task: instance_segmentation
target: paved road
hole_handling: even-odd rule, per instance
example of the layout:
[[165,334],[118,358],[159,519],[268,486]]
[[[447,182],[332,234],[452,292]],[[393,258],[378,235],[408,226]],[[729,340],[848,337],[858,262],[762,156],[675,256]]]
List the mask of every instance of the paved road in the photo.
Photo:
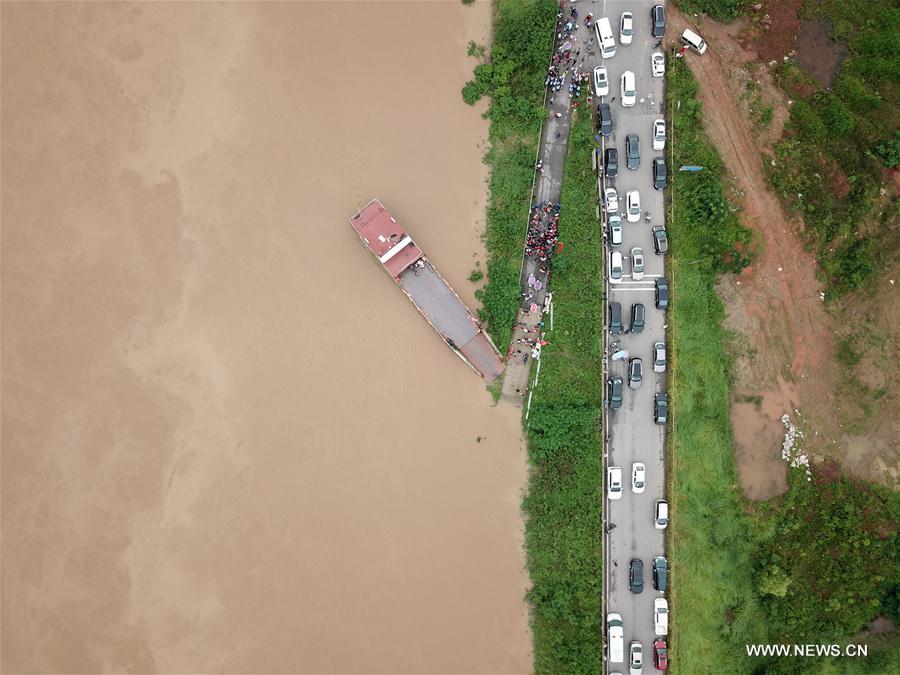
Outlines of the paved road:
[[[623,472],[624,492],[621,499],[606,502],[604,613],[616,612],[622,615],[624,625],[626,662],[622,664],[606,663],[606,672],[627,672],[628,646],[635,639],[643,645],[645,669],[652,672],[652,644],[654,640],[653,599],[662,596],[653,589],[650,572],[653,557],[664,554],[664,531],[654,528],[654,502],[665,497],[664,428],[653,423],[652,415],[654,392],[665,390],[665,375],[652,373],[652,343],[665,339],[665,313],[654,307],[654,279],[664,274],[664,258],[654,254],[650,226],[643,218],[637,223],[628,223],[623,215],[623,244],[616,248],[628,257],[633,246],[642,247],[645,259],[645,278],[637,282],[630,278],[630,260],[625,265],[625,277],[621,283],[607,284],[608,300],[620,302],[623,310],[623,324],[629,325],[631,304],[640,302],[646,306],[646,327],[641,335],[629,334],[613,338],[605,333],[605,340],[617,339],[623,349],[644,361],[644,382],[638,390],[628,389],[625,361],[607,361],[607,375],[620,375],[626,384],[623,406],[615,411],[607,410],[605,427],[608,440],[606,466],[619,466]],[[610,94],[603,99],[611,104],[615,132],[603,146],[618,148],[620,169],[617,177],[604,181],[618,190],[621,215],[626,191],[636,189],[640,192],[642,210],[651,212],[653,225],[664,223],[664,195],[652,187],[651,161],[664,152],[652,150],[652,122],[663,116],[663,78],[652,78],[650,62],[657,40],[650,35],[650,9],[655,1],[606,0],[602,2],[578,2],[579,9],[609,18],[616,35],[617,51],[614,57],[602,61],[595,51],[596,63],[606,65],[609,71]],[[635,72],[637,86],[637,100],[634,107],[624,108],[621,104],[620,79],[625,70]],[[633,172],[625,167],[625,135],[636,132],[640,138],[641,167]],[[637,557],[644,562],[644,592],[637,595],[630,593],[628,578],[629,561]],[[635,35],[631,45],[619,44],[619,21],[623,10],[634,13]],[[641,495],[631,492],[631,468],[633,462],[643,462],[647,468],[647,488]]]

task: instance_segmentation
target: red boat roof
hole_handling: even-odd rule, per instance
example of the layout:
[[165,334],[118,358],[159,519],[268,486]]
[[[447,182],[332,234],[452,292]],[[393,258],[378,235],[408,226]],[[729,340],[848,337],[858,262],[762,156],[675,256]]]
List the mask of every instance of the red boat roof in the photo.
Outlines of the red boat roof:
[[351,218],[350,223],[371,252],[375,254],[395,279],[408,267],[422,257],[422,252],[415,243],[378,200],[372,200]]

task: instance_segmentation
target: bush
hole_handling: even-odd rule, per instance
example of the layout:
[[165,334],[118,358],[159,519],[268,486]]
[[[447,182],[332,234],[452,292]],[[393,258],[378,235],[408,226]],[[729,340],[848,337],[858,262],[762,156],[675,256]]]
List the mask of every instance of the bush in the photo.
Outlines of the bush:
[[747,12],[748,6],[752,3],[747,0],[676,0],[676,4],[681,11],[687,13],[705,13],[715,19],[720,21],[731,22]]

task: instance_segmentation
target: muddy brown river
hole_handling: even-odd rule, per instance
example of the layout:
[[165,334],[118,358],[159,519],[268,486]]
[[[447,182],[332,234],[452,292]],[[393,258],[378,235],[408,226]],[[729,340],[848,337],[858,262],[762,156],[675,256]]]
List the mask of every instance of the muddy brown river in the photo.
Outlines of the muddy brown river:
[[518,409],[492,403],[482,381],[451,353],[357,240],[346,220],[363,202],[377,196],[400,220],[471,307],[475,286],[465,280],[479,258],[487,172],[481,161],[487,122],[461,102],[460,89],[472,71],[465,44],[488,39],[490,6],[445,2],[386,3],[2,3],[2,663],[4,672],[524,672],[531,668],[520,502],[527,472]]

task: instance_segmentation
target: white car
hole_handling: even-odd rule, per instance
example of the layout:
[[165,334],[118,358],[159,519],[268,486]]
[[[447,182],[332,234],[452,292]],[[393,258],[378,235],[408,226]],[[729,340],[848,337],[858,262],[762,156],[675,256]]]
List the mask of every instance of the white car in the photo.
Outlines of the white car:
[[633,493],[639,494],[644,492],[646,485],[646,469],[644,464],[636,462],[632,466],[632,489]]
[[622,498],[622,471],[620,467],[609,467],[607,480],[608,488],[608,498],[611,500],[616,500]]
[[637,641],[633,641],[630,645],[629,675],[641,675],[643,665],[642,652],[642,647],[641,643]]
[[655,517],[654,521],[656,529],[665,529],[668,522],[668,503],[664,500],[657,500],[655,508]]
[[632,71],[625,71],[621,78],[621,102],[624,107],[631,107],[635,105],[636,97],[636,85],[635,76]]
[[621,16],[620,29],[620,44],[627,45],[632,43],[633,35],[633,16],[631,12],[623,12]]
[[618,282],[622,279],[623,269],[623,261],[622,254],[618,251],[611,251],[610,256],[609,273],[611,282]]
[[667,635],[668,629],[668,604],[666,599],[662,598],[654,598],[654,625],[655,635],[659,636],[663,636]]
[[639,190],[631,190],[626,193],[626,216],[628,222],[637,222],[640,220],[641,210]]
[[611,246],[617,246],[622,244],[623,240],[623,228],[621,218],[617,215],[613,215],[608,218],[608,227]]
[[664,119],[656,119],[653,124],[653,133],[652,135],[653,139],[652,146],[653,150],[661,151],[665,148],[666,134],[666,128]]
[[618,212],[618,198],[616,188],[606,188],[605,193],[606,210],[608,214],[613,214]]
[[597,97],[608,95],[609,91],[609,84],[607,68],[604,66],[596,66],[593,72],[594,84]]
[[665,342],[659,341],[654,343],[654,348],[653,371],[657,373],[665,372],[667,363]]
[[653,77],[663,77],[665,72],[665,55],[661,52],[654,52],[651,56],[651,69]]
[[642,250],[640,247],[634,247],[631,251],[632,273],[632,279],[638,281],[643,279],[644,273],[644,258]]

